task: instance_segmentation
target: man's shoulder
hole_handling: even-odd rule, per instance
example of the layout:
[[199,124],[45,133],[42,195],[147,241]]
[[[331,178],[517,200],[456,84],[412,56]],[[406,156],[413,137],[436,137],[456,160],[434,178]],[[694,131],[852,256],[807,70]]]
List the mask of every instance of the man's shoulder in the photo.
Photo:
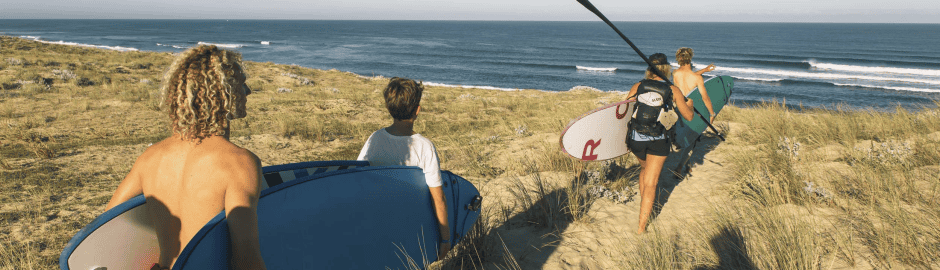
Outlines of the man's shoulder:
[[685,77],[693,75],[697,75],[695,73],[690,70],[680,69],[673,71],[673,76],[681,76]]
[[431,155],[436,156],[437,154],[436,146],[434,144],[431,140],[425,137],[420,134],[416,134],[412,136],[413,140],[411,147],[416,150],[417,150],[425,155]]
[[245,163],[242,165],[256,164],[260,162],[260,159],[251,151],[236,145],[222,138],[207,138],[202,141],[199,146],[199,150],[193,152],[193,157],[198,159],[215,163],[230,163],[228,162]]
[[412,138],[416,141],[418,141],[425,144],[434,146],[433,145],[433,142],[428,138],[420,134],[417,133],[412,136]]
[[387,131],[386,132],[384,127],[373,132],[369,137],[386,136],[391,136]]

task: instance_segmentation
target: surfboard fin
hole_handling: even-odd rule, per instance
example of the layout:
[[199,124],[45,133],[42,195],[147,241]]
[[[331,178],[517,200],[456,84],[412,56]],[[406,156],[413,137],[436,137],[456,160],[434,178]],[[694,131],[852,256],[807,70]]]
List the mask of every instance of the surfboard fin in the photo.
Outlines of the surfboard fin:
[[470,203],[465,206],[466,209],[472,211],[477,211],[481,209],[482,203],[482,196],[478,195],[476,195],[472,200]]

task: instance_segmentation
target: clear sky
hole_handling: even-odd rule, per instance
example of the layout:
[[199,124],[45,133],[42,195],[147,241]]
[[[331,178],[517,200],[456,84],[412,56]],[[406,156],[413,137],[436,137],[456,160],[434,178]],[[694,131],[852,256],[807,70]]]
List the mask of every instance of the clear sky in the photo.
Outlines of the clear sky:
[[[326,1],[285,0],[84,0],[0,0],[0,19],[261,19],[324,20],[515,20],[538,21],[594,21],[598,19],[574,0],[405,0],[401,1],[383,0],[348,0]],[[940,23],[940,0],[790,0],[786,1],[766,0],[683,0],[661,1],[591,0],[611,21],[790,22],[926,23]]]

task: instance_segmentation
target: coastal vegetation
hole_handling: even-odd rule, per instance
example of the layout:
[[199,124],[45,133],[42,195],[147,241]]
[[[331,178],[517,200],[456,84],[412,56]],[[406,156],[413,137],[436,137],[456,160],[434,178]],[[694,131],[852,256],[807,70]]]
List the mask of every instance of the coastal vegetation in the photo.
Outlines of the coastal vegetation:
[[[892,112],[830,108],[795,108],[780,100],[749,106],[726,106],[715,123],[728,141],[720,141],[709,131],[693,154],[691,174],[663,173],[661,183],[673,183],[647,234],[636,235],[637,204],[634,195],[639,166],[631,155],[604,162],[578,162],[559,151],[558,136],[570,120],[591,109],[623,99],[622,93],[608,93],[582,86],[562,93],[534,90],[500,91],[470,88],[427,86],[415,130],[435,142],[443,168],[465,177],[479,188],[484,197],[483,217],[448,257],[431,265],[431,269],[531,269],[535,268],[632,269],[829,269],[940,268],[940,110],[937,106],[914,111],[899,108]],[[77,231],[101,213],[115,188],[148,145],[169,136],[167,114],[160,109],[160,83],[173,55],[159,52],[121,52],[44,43],[0,35],[0,239],[0,269],[57,269],[59,252]],[[264,166],[304,161],[355,159],[368,134],[391,123],[380,96],[388,78],[270,63],[248,62],[248,117],[233,123],[232,142],[258,154]],[[410,265],[393,265],[389,268],[423,268],[423,261]]]

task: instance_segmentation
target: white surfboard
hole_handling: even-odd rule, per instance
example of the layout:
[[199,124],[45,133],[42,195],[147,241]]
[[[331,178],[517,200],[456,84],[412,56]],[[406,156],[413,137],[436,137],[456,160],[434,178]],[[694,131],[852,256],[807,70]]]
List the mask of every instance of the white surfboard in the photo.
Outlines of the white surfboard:
[[590,161],[616,158],[629,152],[625,142],[628,124],[630,120],[630,113],[634,110],[635,98],[602,107],[591,111],[571,121],[561,134],[560,142],[563,152],[572,157],[582,160]]

